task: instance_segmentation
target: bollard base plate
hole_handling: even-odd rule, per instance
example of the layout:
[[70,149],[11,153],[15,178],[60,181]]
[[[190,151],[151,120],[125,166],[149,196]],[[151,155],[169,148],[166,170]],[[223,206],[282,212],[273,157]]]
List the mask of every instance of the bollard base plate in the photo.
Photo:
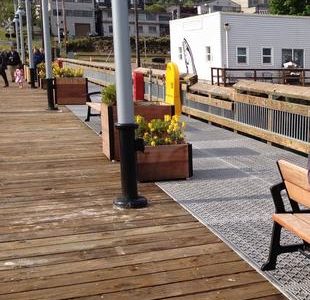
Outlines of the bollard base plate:
[[147,206],[147,199],[141,196],[137,196],[139,197],[135,199],[126,199],[121,197],[116,199],[113,203],[117,208],[126,209],[132,209],[143,208]]

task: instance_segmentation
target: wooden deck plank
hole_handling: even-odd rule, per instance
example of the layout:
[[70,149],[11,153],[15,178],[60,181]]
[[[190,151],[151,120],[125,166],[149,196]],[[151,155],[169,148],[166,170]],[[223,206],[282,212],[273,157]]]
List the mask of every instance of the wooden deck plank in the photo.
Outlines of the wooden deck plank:
[[228,299],[285,299],[275,288],[243,261],[228,247],[152,183],[139,184],[139,192],[149,200],[149,207],[139,210],[120,210],[113,208],[112,202],[121,193],[119,163],[112,163],[105,159],[101,151],[101,139],[63,106],[59,112],[48,112],[46,94],[40,90],[0,89],[0,196],[0,299],[40,299],[118,299],[133,299],[138,300],[180,297],[217,299],[216,294]]

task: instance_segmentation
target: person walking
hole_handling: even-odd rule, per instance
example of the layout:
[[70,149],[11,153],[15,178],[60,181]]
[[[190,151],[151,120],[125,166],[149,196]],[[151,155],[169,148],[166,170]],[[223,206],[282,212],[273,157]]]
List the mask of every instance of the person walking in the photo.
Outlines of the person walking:
[[17,68],[20,64],[21,62],[20,57],[18,53],[13,46],[12,48],[11,46],[11,50],[8,52],[7,56],[7,60],[8,70],[11,77],[12,82],[16,81],[15,80],[14,75]]
[[1,53],[0,51],[0,75],[1,75],[3,79],[5,84],[4,86],[5,88],[9,86],[8,80],[7,78],[6,71],[5,71],[7,68],[7,56],[6,52],[2,51]]

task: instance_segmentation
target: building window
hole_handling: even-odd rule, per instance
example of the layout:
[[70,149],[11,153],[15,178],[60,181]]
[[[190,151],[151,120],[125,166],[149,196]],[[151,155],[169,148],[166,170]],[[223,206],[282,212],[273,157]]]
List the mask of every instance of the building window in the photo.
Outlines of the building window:
[[113,26],[111,24],[109,27],[109,33],[111,33],[112,35],[113,31]]
[[262,63],[265,64],[272,64],[272,48],[262,48]]
[[210,46],[206,46],[205,50],[206,48],[206,59],[209,63],[211,60],[211,47]]
[[183,48],[182,47],[178,47],[178,56],[181,61],[183,58]]
[[156,34],[157,33],[157,29],[156,26],[149,26],[149,33]]
[[302,49],[282,49],[282,66],[284,63],[291,62],[289,61],[296,63],[298,66],[299,67],[303,68],[304,64],[304,50]]
[[159,15],[159,21],[167,21],[167,23],[170,19],[170,15]]
[[143,33],[144,32],[143,27],[144,26],[138,26],[138,29],[139,33]]
[[154,14],[146,14],[146,20],[149,21],[156,21],[156,15]]
[[248,63],[247,54],[247,48],[245,47],[238,47],[237,50],[237,63],[240,64],[246,64]]

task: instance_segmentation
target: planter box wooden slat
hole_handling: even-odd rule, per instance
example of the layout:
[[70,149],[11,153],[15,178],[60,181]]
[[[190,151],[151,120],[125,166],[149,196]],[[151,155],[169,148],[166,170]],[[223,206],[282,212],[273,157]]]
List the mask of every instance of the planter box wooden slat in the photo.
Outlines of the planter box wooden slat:
[[[108,159],[113,160],[120,160],[119,132],[114,125],[117,121],[117,111],[116,106],[107,107],[109,106],[102,104],[101,111],[102,138],[102,148],[104,153]],[[143,116],[146,121],[157,118],[164,118],[164,115],[174,115],[174,106],[166,104],[162,102],[156,102],[140,101],[134,103],[134,114]]]
[[87,78],[77,77],[72,77],[68,78],[55,78],[55,97],[57,105],[86,105],[86,96],[88,92]]
[[166,180],[185,179],[191,177],[193,173],[192,158],[192,144],[179,144],[175,145],[161,145],[153,147],[147,145],[144,152],[137,152],[137,172],[139,182],[156,181]]

